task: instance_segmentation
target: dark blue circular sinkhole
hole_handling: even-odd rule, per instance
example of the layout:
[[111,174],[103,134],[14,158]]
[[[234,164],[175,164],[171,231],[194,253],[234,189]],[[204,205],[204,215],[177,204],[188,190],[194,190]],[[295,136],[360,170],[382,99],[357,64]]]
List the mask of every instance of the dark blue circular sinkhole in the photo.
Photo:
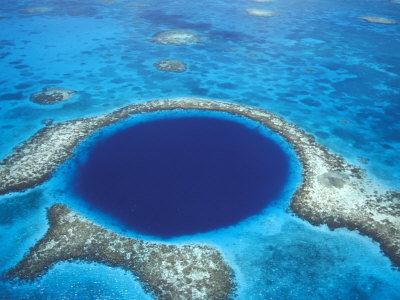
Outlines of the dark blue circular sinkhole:
[[122,224],[141,233],[163,237],[169,237],[204,232],[233,224],[261,211],[272,200],[277,197],[287,181],[289,168],[288,157],[278,144],[256,130],[247,127],[239,122],[213,117],[192,116],[148,121],[118,131],[112,135],[98,142],[90,149],[88,159],[77,166],[73,184],[75,192],[94,207],[118,219]]

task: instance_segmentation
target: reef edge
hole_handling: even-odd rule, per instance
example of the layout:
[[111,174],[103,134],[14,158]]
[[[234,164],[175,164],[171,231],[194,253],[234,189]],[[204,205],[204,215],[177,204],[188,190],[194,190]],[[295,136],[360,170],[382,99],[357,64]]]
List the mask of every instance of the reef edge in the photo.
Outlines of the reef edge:
[[36,243],[18,264],[7,272],[7,278],[30,281],[43,275],[55,264],[60,261],[81,261],[96,262],[115,267],[119,267],[129,271],[139,279],[145,291],[153,295],[158,299],[232,299],[235,290],[234,275],[232,269],[225,264],[222,257],[218,251],[208,246],[199,244],[171,245],[144,241],[125,237],[109,231],[94,224],[61,204],[55,204],[47,210],[49,227],[43,238]]

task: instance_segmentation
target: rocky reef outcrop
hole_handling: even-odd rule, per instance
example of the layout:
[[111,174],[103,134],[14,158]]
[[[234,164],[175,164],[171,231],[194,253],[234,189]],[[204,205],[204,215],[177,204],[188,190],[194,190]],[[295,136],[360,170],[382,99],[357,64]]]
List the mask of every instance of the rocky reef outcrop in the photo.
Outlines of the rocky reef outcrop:
[[178,60],[168,59],[166,60],[162,60],[155,63],[154,62],[154,66],[158,69],[162,71],[171,72],[175,72],[179,73],[187,71],[186,70],[186,64]]
[[42,91],[32,94],[30,99],[34,102],[40,104],[48,105],[57,103],[63,101],[67,100],[73,95],[77,92],[76,91],[70,90],[64,88],[54,87],[49,87],[51,88],[46,88],[42,89]]
[[109,231],[96,225],[60,204],[54,204],[47,212],[49,228],[45,235],[24,257],[16,266],[7,272],[8,278],[18,278],[22,280],[32,280],[43,275],[56,263],[62,261],[82,261],[95,262],[122,268],[133,273],[139,280],[146,291],[152,294],[158,299],[229,299],[233,295],[235,288],[233,271],[226,265],[220,253],[209,246],[196,244],[178,245],[170,245],[162,243],[154,243],[125,237]]

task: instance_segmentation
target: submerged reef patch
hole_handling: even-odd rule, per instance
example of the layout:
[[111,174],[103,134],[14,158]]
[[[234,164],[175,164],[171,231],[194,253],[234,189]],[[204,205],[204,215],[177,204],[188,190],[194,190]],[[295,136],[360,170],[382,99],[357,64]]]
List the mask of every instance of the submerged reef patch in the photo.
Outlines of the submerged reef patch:
[[201,43],[203,42],[200,36],[197,34],[193,32],[186,30],[170,30],[168,31],[164,31],[156,33],[149,41],[153,42],[154,43],[165,45],[171,44],[172,45],[184,45],[194,43]]
[[398,23],[398,22],[392,19],[387,18],[383,17],[371,16],[362,16],[360,17],[356,17],[359,19],[366,21],[366,22],[379,24],[394,25]]
[[31,101],[35,102],[35,103],[47,105],[56,103],[67,100],[73,95],[77,92],[76,91],[70,90],[63,88],[55,87],[51,87],[53,88],[46,88],[42,89],[42,91],[35,93],[31,95]]
[[292,197],[290,207],[295,214],[315,225],[327,224],[331,229],[345,227],[369,236],[379,243],[385,254],[389,256],[393,263],[400,267],[400,192],[388,190],[366,176],[363,170],[346,162],[339,156],[331,153],[324,147],[318,144],[313,137],[294,125],[271,113],[239,104],[194,98],[182,98],[152,101],[140,104],[130,105],[105,115],[60,123],[44,128],[18,147],[0,163],[0,194],[23,190],[41,183],[49,178],[58,165],[70,157],[75,146],[86,137],[98,129],[137,113],[181,109],[192,109],[208,111],[221,111],[249,118],[278,133],[293,147],[302,164],[302,173],[303,181]]
[[251,9],[245,9],[245,12],[249,15],[261,17],[269,17],[278,16],[278,14],[272,11],[260,9],[249,8]]
[[101,0],[100,3],[105,4],[111,4],[116,3],[119,1],[117,0]]
[[161,243],[153,243],[125,237],[109,231],[94,224],[70,210],[65,205],[55,204],[47,212],[49,227],[47,232],[41,240],[33,247],[29,251],[18,264],[7,272],[7,277],[30,281],[47,273],[50,267],[61,261],[81,261],[96,262],[122,268],[131,272],[139,279],[146,291],[154,294],[157,299],[229,299],[233,294],[235,289],[233,272],[224,262],[219,252],[208,246],[196,244],[180,245],[169,245]]
[[24,14],[36,14],[43,13],[51,11],[51,8],[47,7],[35,7],[31,8],[25,9],[19,11],[19,13]]
[[178,60],[170,59],[166,59],[168,60],[164,60],[154,63],[154,66],[158,69],[163,71],[172,72],[178,72],[178,73],[187,71],[186,70],[186,64]]

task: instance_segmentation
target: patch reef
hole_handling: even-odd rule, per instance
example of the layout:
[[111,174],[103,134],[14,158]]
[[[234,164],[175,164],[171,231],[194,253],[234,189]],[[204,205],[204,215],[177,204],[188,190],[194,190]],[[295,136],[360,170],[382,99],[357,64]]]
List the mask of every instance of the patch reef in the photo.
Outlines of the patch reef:
[[361,16],[363,17],[358,17],[356,18],[361,19],[367,22],[372,23],[390,25],[396,25],[398,22],[392,19],[387,18],[383,17],[371,16]]
[[180,61],[171,59],[169,59],[165,60],[159,61],[153,64],[158,69],[162,71],[171,72],[175,72],[179,73],[187,71],[186,70],[186,64]]
[[51,11],[51,8],[47,7],[32,7],[34,8],[30,8],[24,9],[19,11],[19,13],[24,14],[36,14],[43,13]]
[[42,91],[35,93],[31,95],[31,101],[35,102],[35,103],[48,105],[50,104],[54,104],[63,101],[67,100],[73,95],[77,92],[63,88],[54,87],[52,88],[46,88],[42,89]]
[[272,0],[251,0],[251,1],[259,3],[271,3],[274,1]]
[[149,41],[157,44],[166,45],[183,45],[195,43],[201,43],[203,42],[200,36],[197,34],[193,32],[186,30],[171,30],[167,31],[162,31],[155,34]]
[[233,272],[223,261],[221,255],[214,249],[207,246],[193,244],[180,246],[146,242],[137,239],[127,238],[106,230],[81,217],[64,206],[56,203],[48,211],[49,229],[45,235],[14,268],[8,271],[7,276],[12,278],[16,277],[27,280],[31,280],[47,272],[48,268],[59,261],[84,260],[119,267],[132,272],[141,282],[145,290],[151,293],[158,299],[228,299],[234,291]]
[[248,9],[243,10],[249,15],[261,17],[269,17],[278,16],[278,14],[272,11],[261,9],[250,8]]
[[[280,117],[266,111],[228,102],[222,102],[196,98],[183,98],[151,101],[146,103],[130,105],[101,116],[74,120],[56,124],[43,128],[28,140],[15,148],[13,152],[0,163],[0,194],[23,190],[39,184],[49,178],[59,165],[71,156],[76,145],[93,132],[103,127],[121,120],[131,115],[150,112],[180,109],[187,110],[222,111],[251,119],[280,134],[294,149],[302,164],[302,182],[291,199],[290,208],[297,215],[315,225],[327,224],[331,229],[345,227],[369,236],[380,243],[381,248],[390,258],[395,265],[400,266],[400,192],[390,191],[368,178],[360,168],[347,163],[339,156],[329,153],[327,149],[316,143],[314,137],[306,133],[293,124],[287,122]],[[39,273],[27,271],[21,273],[23,278],[31,278]],[[31,251],[28,257],[38,255],[40,242]],[[29,268],[35,268],[35,261],[30,261]],[[70,255],[70,248],[66,247],[64,255]]]

